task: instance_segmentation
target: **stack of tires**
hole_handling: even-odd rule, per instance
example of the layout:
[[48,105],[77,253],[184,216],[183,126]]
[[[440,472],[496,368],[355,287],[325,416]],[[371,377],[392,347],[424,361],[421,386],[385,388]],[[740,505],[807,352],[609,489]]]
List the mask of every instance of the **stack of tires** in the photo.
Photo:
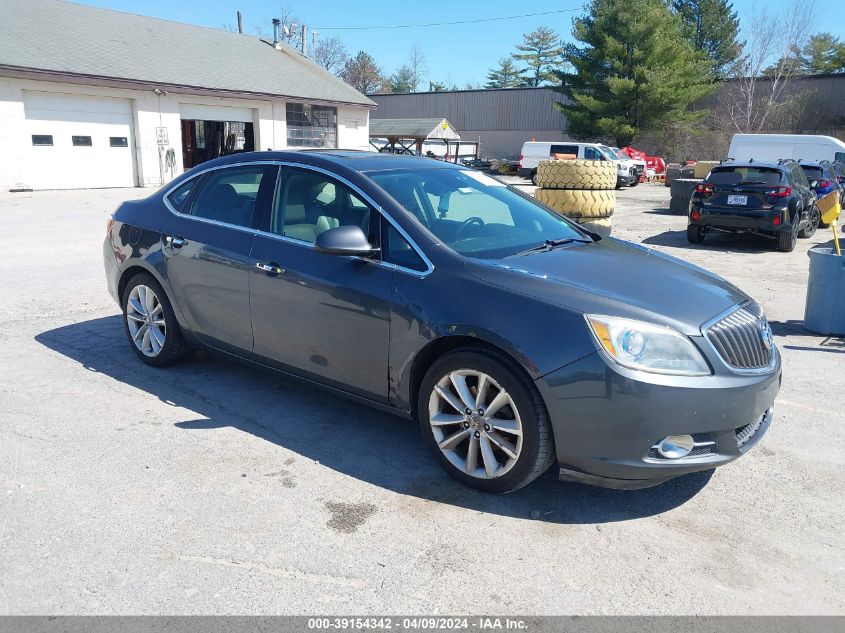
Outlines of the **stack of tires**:
[[537,169],[535,199],[563,215],[577,222],[590,231],[606,236],[611,233],[611,219],[615,206],[615,189],[617,177],[616,163],[611,161],[579,160],[545,160],[540,162]]
[[671,198],[670,201],[670,209],[673,213],[685,215],[688,212],[690,200],[697,184],[702,181],[698,179],[684,178],[680,178],[672,181],[670,187]]
[[694,166],[683,166],[678,163],[669,163],[666,168],[666,175],[664,181],[665,186],[669,187],[674,180],[680,179],[695,178],[695,170]]

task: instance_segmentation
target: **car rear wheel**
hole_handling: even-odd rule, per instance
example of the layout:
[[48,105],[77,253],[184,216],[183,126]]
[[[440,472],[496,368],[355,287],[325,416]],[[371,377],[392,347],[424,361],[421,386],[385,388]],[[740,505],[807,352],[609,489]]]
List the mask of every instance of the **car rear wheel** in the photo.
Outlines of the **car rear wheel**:
[[530,179],[533,185],[537,186],[537,171],[536,169],[532,171],[530,175]]
[[796,238],[796,233],[790,227],[788,230],[780,232],[778,235],[778,243],[777,247],[779,252],[792,252],[795,248],[797,239]]
[[687,230],[687,238],[689,243],[696,244],[702,244],[704,240],[705,231],[705,227],[697,225],[688,225]]
[[192,349],[183,338],[168,298],[159,284],[152,276],[146,273],[141,273],[133,277],[125,287],[122,300],[125,332],[133,350],[143,362],[151,366],[162,367],[174,364],[183,360],[192,353]]
[[420,387],[417,412],[423,434],[438,460],[450,475],[462,483],[486,492],[507,493],[525,486],[545,471],[554,461],[555,451],[547,412],[537,389],[524,372],[505,356],[482,350],[463,349],[448,354],[434,363],[425,376]]
[[798,237],[803,238],[808,238],[813,236],[818,228],[819,228],[821,215],[818,206],[814,205],[810,212],[807,225],[798,232]]

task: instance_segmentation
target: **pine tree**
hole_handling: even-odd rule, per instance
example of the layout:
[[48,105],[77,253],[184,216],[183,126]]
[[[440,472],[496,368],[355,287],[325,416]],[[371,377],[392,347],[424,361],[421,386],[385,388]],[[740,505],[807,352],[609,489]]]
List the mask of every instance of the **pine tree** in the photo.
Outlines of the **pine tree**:
[[521,70],[516,67],[512,58],[505,57],[499,60],[499,66],[490,70],[487,76],[488,81],[485,87],[489,89],[502,88],[512,88],[526,85],[526,80]]
[[728,0],[673,0],[672,5],[677,16],[681,19],[683,32],[685,36],[695,48],[705,53],[711,60],[714,72],[719,76],[724,76],[731,64],[737,59],[741,46],[737,40],[739,29],[739,22],[737,14]]
[[360,51],[353,57],[348,60],[340,74],[341,78],[360,92],[364,94],[370,94],[382,90],[388,87],[387,82],[381,70],[372,57],[364,51]]
[[829,33],[819,33],[811,37],[809,41],[800,51],[797,55],[800,65],[801,72],[808,74],[835,73],[845,73],[845,44],[836,37]]
[[714,88],[710,61],[683,37],[678,19],[672,14],[663,0],[591,0],[585,15],[574,21],[573,36],[581,45],[571,44],[566,47],[564,58],[573,66],[573,72],[558,73],[565,85],[560,90],[569,96],[571,102],[558,105],[566,114],[569,134],[575,138],[610,140],[617,146],[629,145],[641,131],[659,129],[671,124],[684,124],[701,119],[704,113],[690,111],[690,105],[711,93]]
[[553,82],[556,78],[555,70],[559,70],[563,48],[559,35],[552,29],[542,26],[529,33],[523,35],[523,43],[516,47],[520,53],[515,53],[512,58],[527,63],[527,68],[523,71],[529,74],[527,85],[532,86],[538,86],[545,82]]
[[414,74],[412,70],[407,64],[403,64],[399,69],[390,76],[389,80],[391,92],[396,93],[410,93],[415,91],[416,87],[414,81]]

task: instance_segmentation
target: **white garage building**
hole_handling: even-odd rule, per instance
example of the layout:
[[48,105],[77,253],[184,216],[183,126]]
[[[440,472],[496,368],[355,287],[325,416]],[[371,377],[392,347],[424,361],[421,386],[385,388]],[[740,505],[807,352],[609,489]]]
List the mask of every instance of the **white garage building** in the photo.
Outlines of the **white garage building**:
[[375,103],[288,46],[251,36],[52,0],[3,0],[3,15],[0,21],[0,190],[150,186],[159,186],[192,166],[218,156],[256,149],[307,147],[369,148],[369,110]]

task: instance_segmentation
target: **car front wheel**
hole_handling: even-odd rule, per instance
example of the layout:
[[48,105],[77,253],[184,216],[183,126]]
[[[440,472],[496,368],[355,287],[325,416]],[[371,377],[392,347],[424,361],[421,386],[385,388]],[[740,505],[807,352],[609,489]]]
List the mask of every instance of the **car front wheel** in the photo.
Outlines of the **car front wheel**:
[[162,367],[174,364],[189,356],[192,350],[183,338],[170,303],[162,288],[152,276],[145,272],[132,277],[124,289],[122,302],[125,332],[133,350],[143,362],[151,366]]
[[507,493],[525,486],[545,471],[554,462],[555,452],[548,415],[536,387],[518,366],[505,356],[484,350],[465,349],[453,352],[437,360],[427,373],[420,387],[417,412],[423,434],[441,464],[452,477],[465,484],[486,492]]

